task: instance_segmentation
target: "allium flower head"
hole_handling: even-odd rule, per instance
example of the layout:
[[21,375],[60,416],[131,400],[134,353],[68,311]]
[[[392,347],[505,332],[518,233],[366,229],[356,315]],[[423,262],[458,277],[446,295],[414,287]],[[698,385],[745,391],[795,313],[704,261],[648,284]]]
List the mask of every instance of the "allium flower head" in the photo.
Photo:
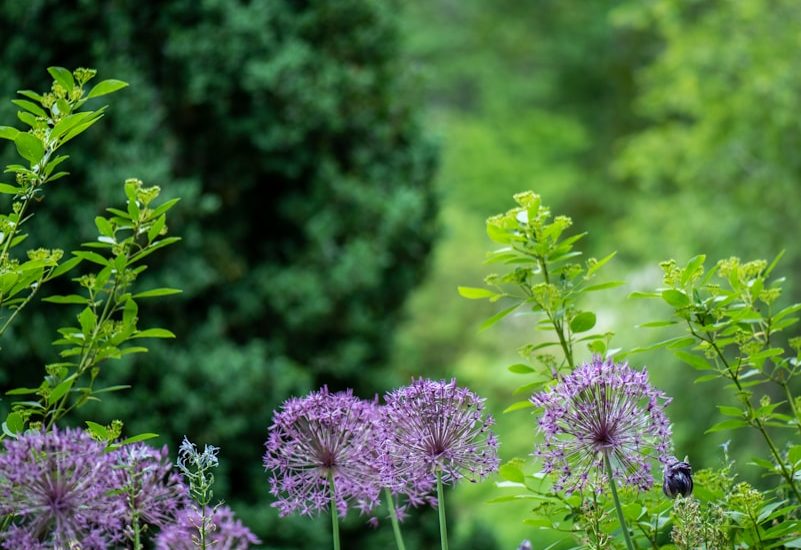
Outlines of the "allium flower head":
[[380,492],[379,473],[379,456],[377,452],[379,427],[378,408],[375,403],[363,401],[353,396],[351,391],[332,393],[325,387],[302,398],[290,398],[275,415],[265,445],[264,466],[271,474],[271,492],[278,500],[272,505],[278,508],[282,517],[295,511],[306,516],[327,508],[331,501],[328,474],[333,476],[337,508],[340,515],[345,515],[349,502],[354,502],[364,513],[376,504]]
[[649,455],[653,454],[664,463],[669,459],[671,428],[663,409],[671,400],[649,384],[646,371],[635,371],[624,364],[596,357],[589,363],[583,364],[548,390],[534,395],[531,399],[533,404],[543,409],[538,428],[544,433],[544,441],[534,454],[542,459],[544,471],[558,473],[559,477],[553,489],[569,492],[585,489],[588,485],[600,492],[607,482],[604,470],[604,454],[609,457],[616,478],[625,484],[647,491],[653,484]]
[[0,453],[0,516],[12,516],[12,524],[0,534],[3,547],[18,550],[30,550],[40,548],[69,548],[76,545],[88,550],[112,547],[123,540],[124,505],[117,492],[120,486],[120,479],[111,455],[104,453],[104,445],[95,441],[82,430],[56,430],[49,433],[29,432],[16,439],[5,439],[5,452]]
[[452,483],[464,477],[472,481],[480,479],[497,470],[499,463],[497,453],[498,441],[490,428],[493,422],[492,417],[483,415],[483,400],[466,388],[457,387],[455,379],[449,382],[426,380],[421,378],[404,387],[389,393],[386,397],[385,412],[389,428],[385,443],[387,454],[394,459],[397,469],[393,475],[412,484],[432,484],[437,471],[442,472],[443,483]]
[[125,501],[127,522],[130,526],[134,512],[138,514],[140,523],[161,527],[172,521],[179,509],[184,508],[188,502],[188,490],[179,473],[173,469],[166,446],[159,450],[142,443],[124,446],[113,453],[115,466],[122,477],[122,486],[121,497]]
[[[207,523],[208,538],[207,543],[208,547],[217,550],[247,550],[251,544],[260,544],[260,540],[237,518],[228,506],[219,506],[214,509],[206,508],[206,514],[211,521]],[[156,550],[195,550],[200,536],[199,530],[203,520],[199,509],[193,505],[180,511],[176,517],[175,522],[162,528],[156,540]]]

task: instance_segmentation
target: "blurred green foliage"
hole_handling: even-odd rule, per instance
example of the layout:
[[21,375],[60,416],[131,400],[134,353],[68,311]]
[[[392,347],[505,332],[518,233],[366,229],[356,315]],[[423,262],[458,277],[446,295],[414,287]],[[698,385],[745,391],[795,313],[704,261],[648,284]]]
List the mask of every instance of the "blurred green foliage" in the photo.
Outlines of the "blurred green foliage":
[[[673,256],[682,264],[699,252],[710,259],[770,257],[787,248],[776,276],[800,271],[801,252],[792,239],[801,229],[799,181],[799,5],[788,0],[695,0],[613,1],[413,0],[401,14],[397,3],[370,0],[243,2],[174,0],[157,3],[40,0],[6,3],[0,17],[0,96],[42,84],[41,67],[90,65],[131,83],[134,93],[122,92],[104,122],[111,139],[90,131],[71,161],[72,176],[52,188],[47,197],[50,247],[93,237],[91,219],[114,198],[114,182],[133,175],[184,199],[170,225],[185,241],[158,261],[147,274],[154,285],[184,287],[182,298],[141,311],[178,334],[178,344],[155,346],[148,359],[119,368],[119,381],[134,382],[133,395],[107,405],[106,414],[136,421],[131,429],[159,431],[175,443],[183,432],[223,448],[220,495],[239,495],[234,507],[259,531],[314,546],[325,542],[326,524],[265,519],[266,482],[258,465],[270,410],[286,396],[328,381],[333,387],[352,383],[362,395],[407,380],[410,375],[457,376],[487,398],[496,413],[520,397],[507,394],[517,347],[532,340],[529,321],[511,315],[490,331],[474,332],[492,310],[458,298],[457,285],[478,286],[487,271],[480,263],[488,247],[483,218],[508,208],[512,193],[533,188],[557,212],[571,216],[578,231],[589,231],[585,252],[600,256],[617,249],[610,276],[630,281],[591,305],[598,314],[598,330],[616,329],[613,346],[641,347],[667,334],[632,327],[666,313],[642,302],[626,302],[627,291],[659,286],[658,261]],[[727,402],[720,394],[690,384],[691,370],[666,353],[650,353],[636,359],[675,400],[670,408],[678,445],[698,467],[717,464],[723,434],[703,437],[703,430],[722,419],[713,404]],[[534,532],[522,524],[525,507],[484,504],[496,491],[488,484],[457,488],[454,533],[464,548],[510,547]],[[24,326],[3,342],[4,352],[16,358],[0,374],[4,387],[36,377],[58,321],[29,313]],[[420,280],[436,228],[430,181],[435,151],[423,138],[414,108],[418,75],[430,108],[426,122],[442,141],[440,237],[426,282],[409,299],[402,328],[393,334],[406,293]],[[535,424],[523,412],[498,416],[505,459],[530,453]],[[743,457],[758,440],[738,439],[732,456]],[[799,289],[788,280],[784,302],[799,301]],[[0,119],[12,121],[13,106],[2,105]],[[388,531],[364,536],[389,543]],[[391,369],[380,368],[392,345]],[[362,537],[361,517],[350,521]],[[753,483],[755,472],[738,472]],[[436,535],[428,523],[422,536]]]
[[[351,385],[363,396],[392,386],[384,362],[403,299],[423,274],[434,234],[436,205],[430,185],[437,151],[420,130],[412,79],[401,58],[396,1],[247,2],[177,0],[157,3],[81,1],[6,2],[0,15],[0,97],[13,97],[17,89],[43,87],[43,66],[91,66],[130,83],[132,90],[118,94],[104,121],[104,132],[89,131],[70,161],[71,175],[47,191],[46,214],[37,219],[37,239],[63,248],[95,238],[93,220],[118,192],[116,182],[133,175],[164,189],[163,196],[183,198],[170,221],[170,233],[183,236],[183,243],[154,261],[142,284],[183,288],[180,298],[141,307],[140,318],[175,331],[177,341],[153,347],[147,357],[118,366],[110,383],[131,383],[133,389],[86,412],[94,420],[122,418],[130,431],[156,431],[174,448],[183,436],[222,447],[216,494],[227,501],[259,536],[277,548],[316,548],[328,541],[327,529],[310,529],[308,520],[279,520],[270,503],[261,457],[272,410],[288,397],[325,383],[336,389]],[[41,365],[53,358],[48,347],[59,321],[32,308],[3,342],[6,361],[0,379],[3,389],[26,384],[41,377]],[[10,103],[0,107],[0,119],[13,125],[15,108]],[[353,518],[354,537],[365,537],[364,518]],[[3,161],[14,151],[2,149]]]

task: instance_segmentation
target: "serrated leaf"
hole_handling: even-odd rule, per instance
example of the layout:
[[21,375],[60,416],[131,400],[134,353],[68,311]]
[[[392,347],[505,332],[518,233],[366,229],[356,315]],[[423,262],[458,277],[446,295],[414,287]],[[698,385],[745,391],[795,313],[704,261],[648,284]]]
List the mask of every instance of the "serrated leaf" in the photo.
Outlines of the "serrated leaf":
[[578,333],[585,332],[592,329],[596,323],[596,316],[593,312],[585,311],[577,314],[570,322],[570,328],[573,333]]
[[27,160],[33,165],[39,162],[42,158],[44,154],[44,147],[40,139],[32,134],[25,132],[19,132],[14,140],[17,150],[21,156]]
[[102,81],[95,85],[86,96],[87,99],[98,97],[112,93],[122,89],[128,86],[127,83],[119,80],[111,79]]

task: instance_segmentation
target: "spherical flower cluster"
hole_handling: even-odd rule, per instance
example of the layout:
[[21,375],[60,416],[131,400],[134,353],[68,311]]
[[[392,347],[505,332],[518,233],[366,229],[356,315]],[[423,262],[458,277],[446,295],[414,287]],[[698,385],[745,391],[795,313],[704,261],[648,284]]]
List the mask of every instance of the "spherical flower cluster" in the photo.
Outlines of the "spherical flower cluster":
[[538,427],[544,435],[544,442],[533,454],[542,459],[544,471],[559,474],[553,489],[570,493],[590,487],[600,492],[607,483],[604,467],[604,456],[609,458],[615,477],[625,484],[647,491],[654,485],[649,457],[653,455],[664,463],[669,460],[671,428],[663,409],[671,400],[664,393],[653,388],[649,383],[646,371],[635,371],[626,364],[595,357],[591,362],[580,366],[548,390],[534,395],[531,400],[534,405],[543,408]]
[[446,484],[464,478],[477,481],[498,468],[497,439],[490,430],[492,419],[483,415],[483,400],[468,390],[457,386],[455,382],[420,380],[386,395],[384,406],[358,399],[350,392],[332,393],[324,388],[305,397],[289,399],[275,415],[266,444],[265,467],[271,474],[271,491],[282,516],[295,512],[306,516],[328,508],[331,501],[329,476],[333,477],[336,507],[342,516],[352,500],[363,513],[377,506],[380,492],[386,488],[394,498],[403,497],[404,503],[397,506],[398,517],[402,518],[408,505],[437,504],[433,494],[438,473]]
[[477,481],[497,470],[500,462],[497,453],[498,441],[490,429],[494,419],[483,414],[483,400],[468,389],[457,386],[454,379],[449,382],[418,379],[408,386],[395,390],[386,396],[385,414],[387,419],[388,434],[384,443],[386,452],[395,462],[395,478],[418,487],[423,483],[431,483],[439,471],[444,483],[453,483],[462,478]]
[[279,499],[272,505],[278,508],[282,517],[295,511],[306,516],[329,507],[332,486],[339,515],[345,515],[349,502],[355,502],[360,509],[367,511],[376,504],[381,487],[378,482],[380,465],[376,439],[379,432],[377,404],[357,399],[351,392],[330,393],[326,387],[303,398],[292,398],[284,403],[280,412],[276,413],[265,445],[264,466],[271,474],[271,493]]
[[[247,550],[251,544],[260,544],[261,542],[240,520],[236,519],[230,508],[226,506],[219,506],[213,509],[206,508],[206,515],[209,520],[207,524],[207,546],[216,550]],[[195,550],[201,534],[199,530],[203,523],[203,519],[199,507],[191,506],[180,511],[176,517],[175,522],[162,528],[156,540],[156,550]]]
[[120,477],[114,466],[114,457],[104,452],[104,445],[92,440],[83,430],[55,430],[49,433],[31,432],[16,439],[4,440],[5,452],[0,453],[0,516],[12,516],[12,524],[0,534],[3,548],[22,550],[42,548],[68,548],[78,545],[86,550],[107,548],[123,542],[125,509],[124,502],[116,492],[120,487]]

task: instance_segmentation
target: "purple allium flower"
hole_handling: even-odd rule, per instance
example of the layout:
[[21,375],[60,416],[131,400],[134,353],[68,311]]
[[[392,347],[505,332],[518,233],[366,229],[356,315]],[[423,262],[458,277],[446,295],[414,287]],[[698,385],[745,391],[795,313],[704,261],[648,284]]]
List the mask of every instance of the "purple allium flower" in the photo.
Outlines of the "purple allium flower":
[[544,409],[538,425],[544,435],[544,442],[533,454],[543,459],[543,468],[546,473],[557,472],[559,476],[553,490],[564,490],[568,493],[585,489],[588,484],[599,493],[607,482],[604,467],[604,455],[608,455],[617,480],[645,491],[654,485],[648,455],[654,452],[660,461],[666,462],[669,456],[671,431],[670,423],[662,408],[671,401],[664,393],[655,389],[649,384],[646,371],[635,371],[623,363],[616,363],[596,356],[590,363],[583,364],[548,390],[534,395],[531,399],[533,404]]
[[0,453],[0,516],[8,515],[13,518],[10,526],[0,534],[3,547],[16,550],[31,550],[39,548],[69,548],[76,545],[88,550],[112,547],[123,540],[125,509],[117,493],[120,486],[120,479],[111,455],[104,453],[104,445],[95,441],[84,431],[71,429],[63,430],[54,429],[51,433],[29,432],[16,439],[4,440],[5,452]]
[[[260,540],[237,518],[228,506],[219,506],[214,509],[206,508],[207,522],[208,547],[217,550],[247,550],[251,544],[260,544]],[[200,536],[200,527],[203,522],[199,507],[191,506],[178,512],[175,522],[162,528],[155,541],[157,550],[195,550]]]
[[393,391],[386,396],[385,412],[389,426],[385,445],[387,454],[394,459],[395,471],[391,474],[401,482],[424,490],[433,484],[437,472],[441,470],[443,482],[452,484],[464,476],[474,482],[497,470],[499,463],[497,452],[498,442],[490,427],[493,423],[492,417],[483,415],[483,400],[469,390],[457,386],[455,380],[447,381],[413,380],[411,385]]
[[379,434],[378,405],[361,400],[353,396],[351,391],[332,393],[324,387],[302,398],[291,398],[284,403],[281,410],[275,413],[265,446],[264,466],[271,474],[271,492],[278,500],[272,505],[279,509],[281,517],[297,511],[300,515],[309,515],[327,508],[331,501],[329,482],[329,474],[333,476],[337,510],[342,517],[346,514],[349,502],[353,501],[363,513],[376,505],[380,490],[379,475],[379,454],[376,450],[380,443],[376,439]]
[[138,514],[141,526],[147,524],[160,527],[172,522],[177,512],[188,504],[188,489],[179,473],[173,469],[166,446],[159,450],[144,444],[126,445],[114,452],[115,463],[122,480],[122,497],[127,511],[126,522],[130,531],[133,513]]

